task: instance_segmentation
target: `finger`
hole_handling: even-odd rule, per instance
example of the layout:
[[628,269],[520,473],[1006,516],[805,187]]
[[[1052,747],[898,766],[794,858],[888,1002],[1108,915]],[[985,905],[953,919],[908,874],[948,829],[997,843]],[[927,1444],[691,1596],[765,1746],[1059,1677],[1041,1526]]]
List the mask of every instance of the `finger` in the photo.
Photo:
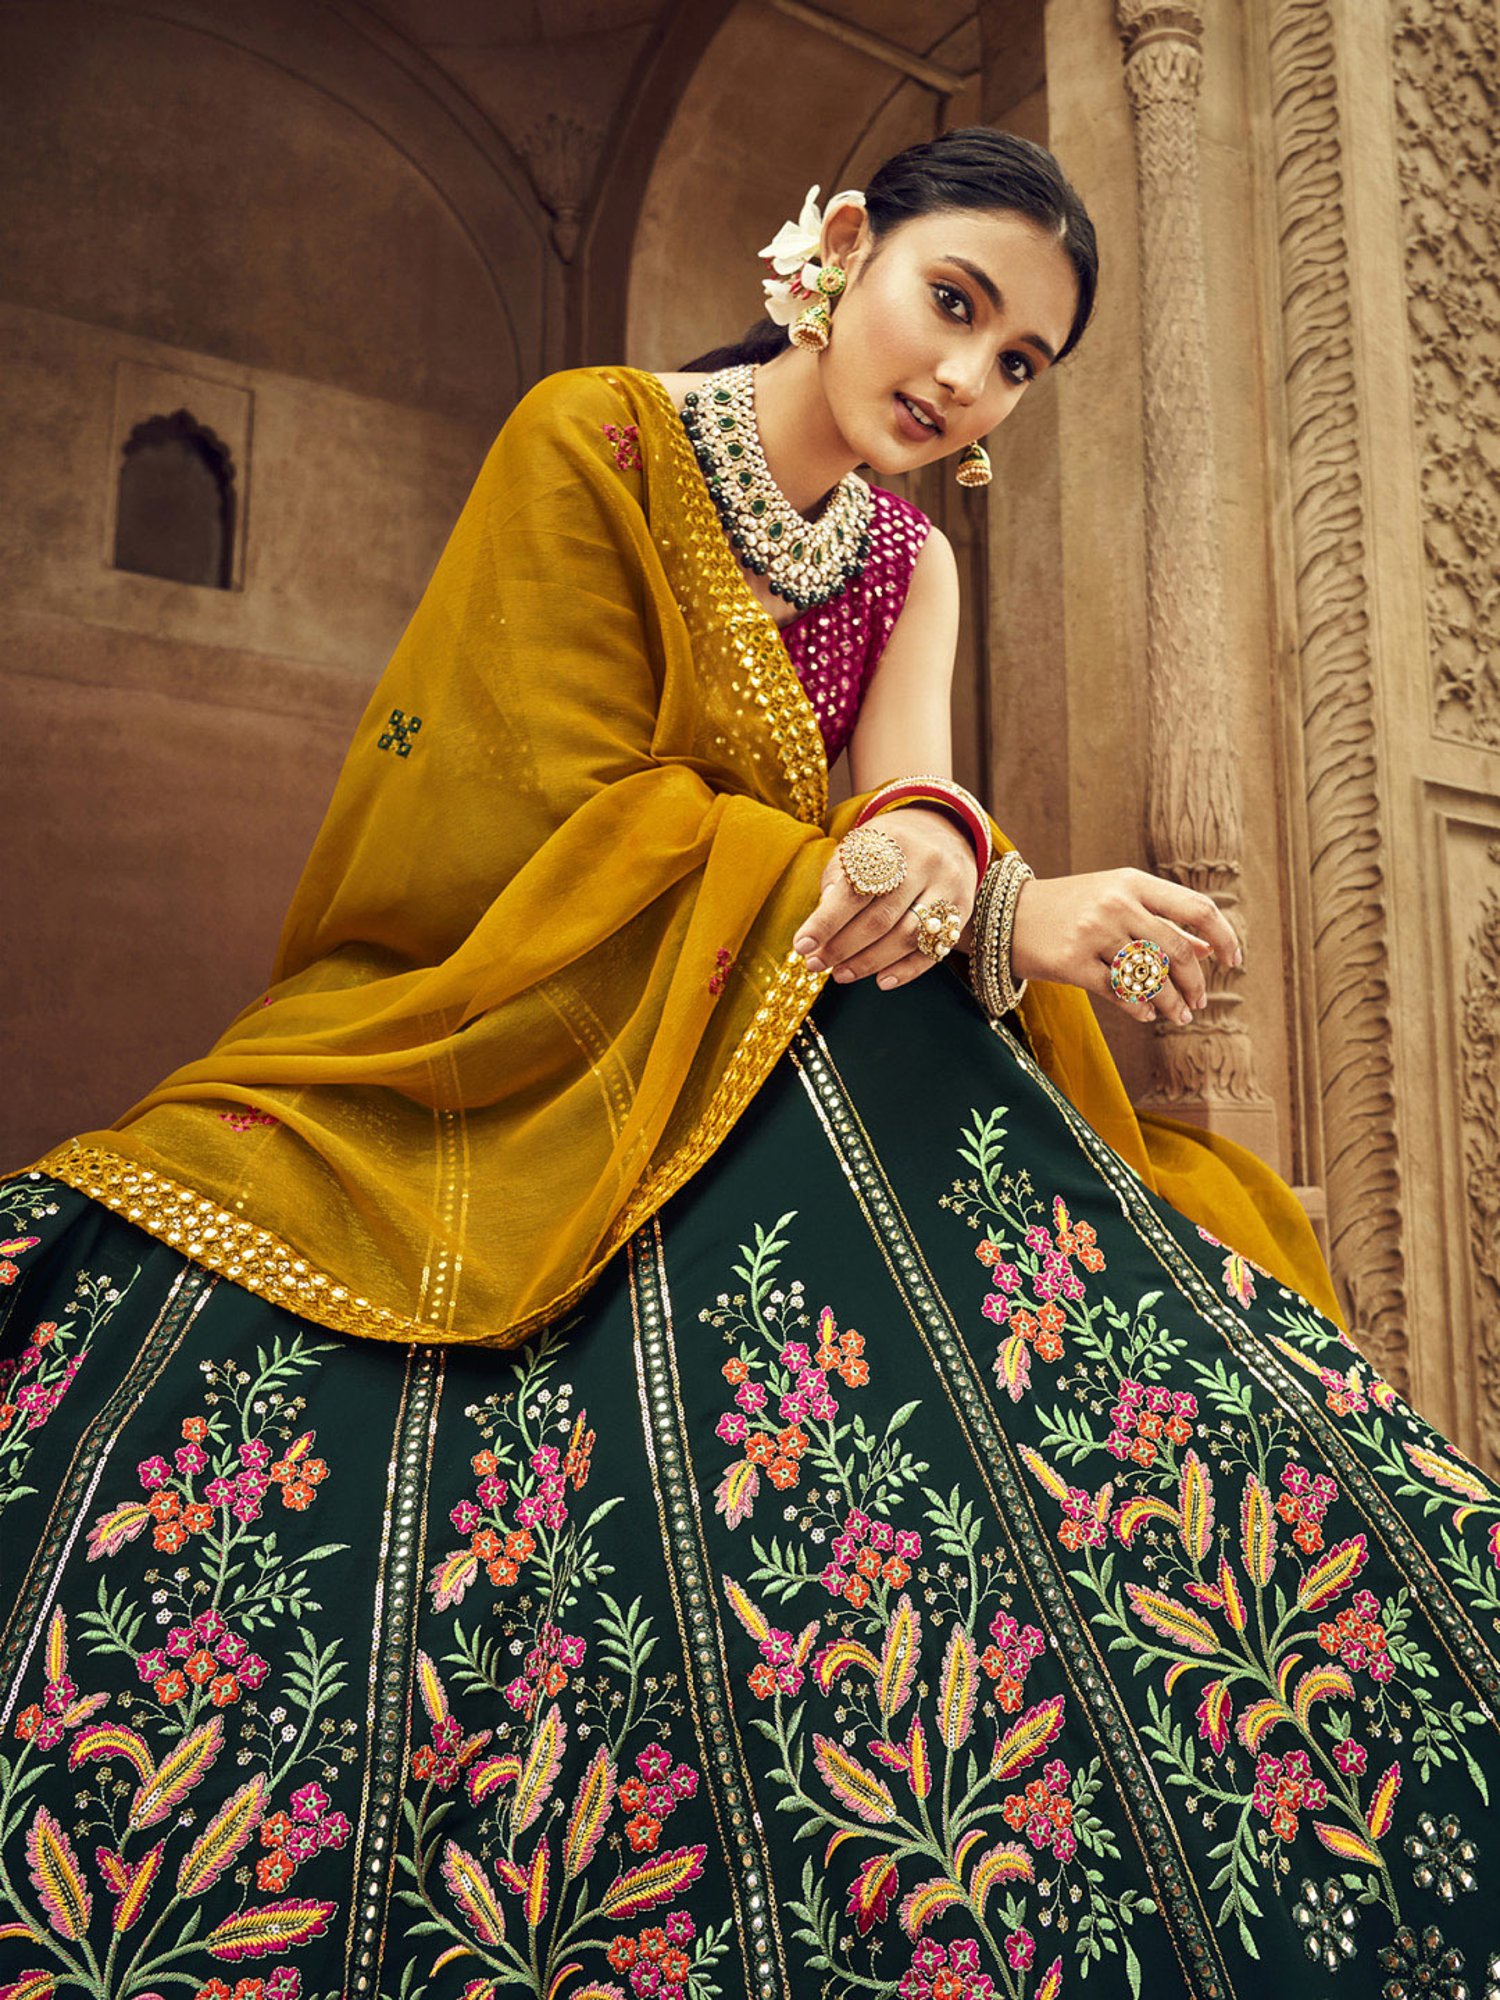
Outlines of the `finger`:
[[836,879],[826,881],[820,901],[811,915],[796,931],[793,949],[804,956],[810,971],[828,970],[835,961],[829,957],[829,943],[844,930],[850,921],[863,912],[870,899],[855,891],[840,874]]
[[1091,990],[1103,997],[1131,1018],[1143,1023],[1149,1023],[1159,1019],[1157,1002],[1162,996],[1146,1001],[1129,1001],[1116,994],[1110,980],[1111,965],[1107,959],[1094,960],[1093,976],[1090,982]]
[[888,939],[900,951],[910,950],[915,928],[906,921],[914,902],[911,888],[904,883],[884,895],[866,901],[826,943],[821,955],[830,969],[836,972],[843,967],[853,967],[857,977],[884,964],[889,953],[881,955]]
[[878,974],[876,984],[883,990],[894,990],[911,982],[933,968],[937,962],[918,951],[911,951]]
[[[854,950],[835,967],[834,977],[844,983],[857,978],[878,975],[914,950],[918,927],[915,912],[917,905],[914,901],[896,916],[887,929],[868,943]],[[836,949],[841,940],[835,940],[829,949]],[[845,930],[852,933],[856,927],[850,924]]]
[[1242,953],[1238,935],[1213,898],[1205,893],[1157,877],[1147,876],[1138,892],[1145,907],[1207,943],[1226,967],[1242,963]]
[[1175,1017],[1184,1006],[1197,1013],[1206,1003],[1207,991],[1203,963],[1212,946],[1175,925],[1143,909],[1141,936],[1156,944],[1166,953],[1170,967],[1170,980],[1175,988],[1178,1002],[1176,1009],[1159,1006],[1160,1010]]

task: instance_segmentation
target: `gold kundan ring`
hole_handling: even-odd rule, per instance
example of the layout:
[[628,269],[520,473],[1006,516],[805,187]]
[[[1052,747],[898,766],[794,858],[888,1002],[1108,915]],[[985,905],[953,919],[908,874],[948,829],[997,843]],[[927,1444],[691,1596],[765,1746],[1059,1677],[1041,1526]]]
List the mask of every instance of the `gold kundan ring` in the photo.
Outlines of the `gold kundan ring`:
[[905,879],[907,865],[904,852],[894,837],[871,824],[853,828],[839,843],[837,854],[846,879],[856,892],[866,895],[879,895],[894,889]]
[[963,920],[958,908],[947,900],[935,899],[930,902],[914,906],[912,913],[917,922],[917,947],[925,956],[940,961],[955,947],[962,932]]

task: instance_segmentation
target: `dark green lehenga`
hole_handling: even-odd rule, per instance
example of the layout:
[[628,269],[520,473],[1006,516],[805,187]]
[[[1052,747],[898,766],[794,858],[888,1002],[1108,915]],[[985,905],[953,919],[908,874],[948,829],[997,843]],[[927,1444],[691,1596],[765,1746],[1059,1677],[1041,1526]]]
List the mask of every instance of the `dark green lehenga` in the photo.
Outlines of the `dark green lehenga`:
[[1496,1611],[1500,1611],[1500,1494],[1414,1416],[1313,1310],[1152,1199],[946,973],[892,996],[831,988],[729,1141],[567,1319],[518,1352],[378,1346],[327,1334],[218,1280],[67,1188],[26,1178],[0,1191],[6,1377],[0,1387],[0,1524],[9,1619],[0,1642],[0,1990],[9,1996],[535,1995],[538,2000],[699,2000],[899,1993],[905,2000],[1257,1994],[1500,1994]]

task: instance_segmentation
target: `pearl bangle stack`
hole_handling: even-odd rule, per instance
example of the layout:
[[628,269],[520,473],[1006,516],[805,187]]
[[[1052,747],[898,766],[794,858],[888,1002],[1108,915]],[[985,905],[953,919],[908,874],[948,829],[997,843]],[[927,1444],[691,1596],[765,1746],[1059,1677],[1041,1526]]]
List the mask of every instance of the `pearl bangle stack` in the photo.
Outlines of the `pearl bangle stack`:
[[986,1014],[993,1020],[1016,1008],[1025,993],[1027,981],[1015,986],[1011,961],[1015,916],[1021,888],[1035,876],[1020,854],[1011,850],[992,863],[981,881],[974,911],[970,974],[974,990]]

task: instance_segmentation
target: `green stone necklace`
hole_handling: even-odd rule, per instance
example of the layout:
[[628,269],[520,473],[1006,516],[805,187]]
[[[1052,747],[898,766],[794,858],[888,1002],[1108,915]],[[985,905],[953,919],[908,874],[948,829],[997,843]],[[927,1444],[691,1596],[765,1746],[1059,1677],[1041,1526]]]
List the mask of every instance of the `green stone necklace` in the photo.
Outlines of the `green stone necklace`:
[[741,363],[712,375],[685,399],[681,416],[727,537],[745,568],[766,578],[777,595],[801,610],[832,600],[862,573],[869,554],[873,499],[870,486],[853,472],[842,478],[816,522],[795,511],[772,479],[764,456],[755,417],[753,365]]

